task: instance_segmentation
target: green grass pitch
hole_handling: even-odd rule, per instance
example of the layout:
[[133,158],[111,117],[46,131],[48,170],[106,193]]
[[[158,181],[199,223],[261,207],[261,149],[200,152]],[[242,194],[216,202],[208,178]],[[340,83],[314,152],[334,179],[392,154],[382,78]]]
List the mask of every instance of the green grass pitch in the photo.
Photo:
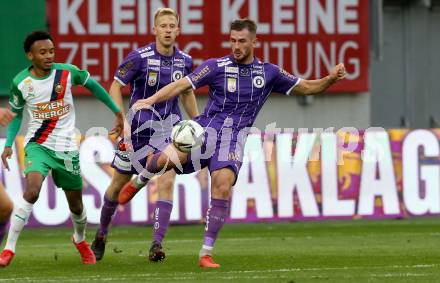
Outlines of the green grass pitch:
[[[435,218],[425,219],[369,221],[363,220],[345,221],[289,223],[226,224],[216,244],[215,259],[222,265],[221,269],[213,270],[200,269],[197,265],[198,253],[202,241],[203,225],[181,226],[171,226],[164,245],[168,258],[162,263],[148,263],[147,254],[151,233],[151,227],[113,227],[110,233],[105,258],[95,266],[83,266],[75,249],[69,241],[71,230],[63,228],[25,229],[19,240],[16,257],[10,266],[0,270],[0,282],[144,282],[148,281],[163,282],[191,282],[197,280],[215,282],[355,282],[440,282],[440,220]],[[89,227],[88,240],[92,240],[95,227]]]

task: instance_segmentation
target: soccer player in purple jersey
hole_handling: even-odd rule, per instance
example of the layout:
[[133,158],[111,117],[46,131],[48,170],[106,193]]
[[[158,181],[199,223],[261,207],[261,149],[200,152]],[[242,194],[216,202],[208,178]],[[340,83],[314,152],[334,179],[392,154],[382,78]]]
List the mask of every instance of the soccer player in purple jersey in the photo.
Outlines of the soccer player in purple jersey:
[[[193,88],[209,85],[209,98],[203,113],[194,120],[204,127],[207,134],[200,153],[193,150],[190,154],[178,151],[173,145],[169,145],[163,152],[159,152],[149,156],[146,169],[134,180],[125,185],[121,193],[128,191],[134,192],[142,187],[144,183],[148,180],[146,176],[157,173],[164,169],[179,168],[180,173],[189,173],[199,168],[207,166],[211,174],[211,197],[210,206],[207,212],[204,242],[199,254],[199,267],[216,268],[221,266],[212,260],[212,251],[218,234],[228,215],[229,202],[232,187],[236,181],[242,161],[243,149],[249,129],[253,124],[259,111],[271,92],[302,95],[311,95],[323,92],[332,85],[345,77],[345,68],[343,64],[339,64],[333,68],[328,76],[317,80],[306,80],[298,78],[288,73],[276,65],[262,62],[254,57],[254,49],[256,45],[256,25],[254,21],[247,19],[242,19],[231,22],[230,31],[230,41],[232,54],[218,59],[210,59],[201,64],[195,71],[184,78],[163,88],[153,96],[139,101],[133,106],[133,110],[148,108],[157,103],[171,99],[183,91]],[[178,160],[174,159],[177,155]]]
[[[193,61],[191,57],[175,47],[176,38],[179,33],[179,15],[171,8],[161,8],[155,14],[154,26],[155,42],[132,51],[119,66],[115,74],[114,80],[109,91],[114,100],[122,107],[121,89],[130,83],[131,93],[130,106],[140,99],[144,99],[151,96],[163,87],[189,74],[192,70]],[[96,234],[92,247],[97,260],[101,260],[105,251],[105,245],[110,223],[116,210],[118,203],[117,199],[122,186],[145,167],[148,150],[163,149],[166,145],[173,125],[181,119],[178,97],[153,105],[154,111],[140,111],[128,119],[131,125],[131,133],[119,145],[112,166],[116,169],[110,185],[105,193],[103,206],[101,211],[100,226]],[[173,185],[176,174],[174,170],[170,170],[158,179],[158,200],[156,204],[153,229],[153,239],[150,249],[149,257],[150,261],[161,261],[166,257],[162,247],[162,241],[167,230],[173,205]],[[192,118],[198,116],[198,111],[194,94],[192,90],[188,89],[180,93],[183,105],[188,115]],[[133,150],[136,154],[130,154],[126,147]]]
[[[5,234],[4,233],[5,227],[8,221],[13,208],[13,204],[11,200],[9,198],[5,191],[2,183],[0,181],[0,245]],[[6,126],[16,115],[16,114],[6,108],[1,108],[0,106],[0,125],[2,126]]]

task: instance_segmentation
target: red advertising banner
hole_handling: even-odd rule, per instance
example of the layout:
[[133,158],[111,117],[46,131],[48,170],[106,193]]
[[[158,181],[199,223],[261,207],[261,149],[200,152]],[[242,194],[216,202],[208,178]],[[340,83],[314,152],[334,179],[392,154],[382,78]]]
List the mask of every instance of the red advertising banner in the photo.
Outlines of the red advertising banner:
[[157,8],[166,6],[176,9],[180,15],[181,34],[178,38],[178,46],[193,57],[196,65],[209,58],[225,56],[230,53],[228,38],[230,22],[237,18],[248,17],[256,21],[258,25],[258,45],[255,54],[262,60],[276,64],[297,76],[310,79],[326,76],[331,67],[340,62],[345,63],[348,75],[346,81],[332,88],[331,92],[368,92],[368,55],[369,51],[368,30],[368,1],[360,0],[180,0],[48,0],[47,9],[50,30],[57,45],[57,61],[72,63],[83,69],[88,69],[95,78],[106,86],[112,81],[115,68],[132,49],[145,45],[155,39],[152,31],[154,14]]

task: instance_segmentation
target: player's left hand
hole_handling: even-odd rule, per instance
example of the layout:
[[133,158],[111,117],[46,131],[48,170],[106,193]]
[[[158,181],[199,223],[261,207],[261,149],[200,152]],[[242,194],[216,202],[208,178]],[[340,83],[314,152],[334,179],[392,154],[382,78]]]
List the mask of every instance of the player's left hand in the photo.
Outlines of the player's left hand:
[[345,67],[343,63],[340,63],[334,67],[333,68],[330,73],[329,75],[333,81],[334,79],[335,83],[337,81],[344,79],[346,75],[346,72]]
[[118,112],[117,114],[116,112],[115,127],[110,131],[109,135],[112,136],[118,137],[122,137],[124,132],[124,115],[121,113],[123,112]]
[[133,111],[136,112],[139,110],[144,109],[150,109],[151,105],[152,105],[149,100],[150,99],[139,99],[141,100],[137,100],[132,106]]

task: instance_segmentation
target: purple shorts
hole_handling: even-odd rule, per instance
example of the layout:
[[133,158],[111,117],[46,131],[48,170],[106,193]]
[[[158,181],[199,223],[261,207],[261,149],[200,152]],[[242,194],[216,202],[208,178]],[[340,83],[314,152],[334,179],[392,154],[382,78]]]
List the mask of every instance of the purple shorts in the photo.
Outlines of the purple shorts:
[[195,119],[205,130],[205,139],[203,145],[198,149],[192,151],[188,156],[188,161],[182,165],[182,171],[178,168],[175,169],[178,174],[186,174],[198,171],[206,167],[211,172],[224,168],[230,168],[235,174],[235,179],[234,184],[237,179],[242,163],[244,144],[247,135],[236,131],[231,127],[215,127],[215,124],[210,123],[210,119],[203,116],[200,116]]

